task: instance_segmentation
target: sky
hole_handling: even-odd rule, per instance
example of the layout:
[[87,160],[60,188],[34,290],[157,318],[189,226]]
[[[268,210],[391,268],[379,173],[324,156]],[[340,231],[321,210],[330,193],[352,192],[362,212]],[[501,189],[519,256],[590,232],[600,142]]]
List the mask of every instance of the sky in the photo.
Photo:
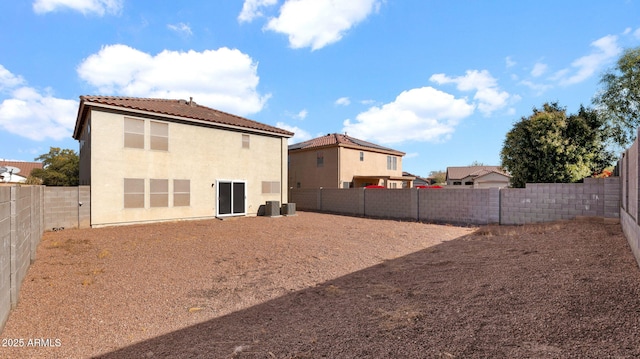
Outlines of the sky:
[[451,166],[466,166],[475,162],[499,166],[502,144],[513,124],[547,102],[557,102],[573,114],[582,105],[589,106],[600,88],[599,81],[604,71],[613,68],[624,49],[640,46],[640,0],[538,0],[534,1],[420,0],[153,0],[25,0],[0,2],[0,159],[32,161],[51,147],[79,149],[72,135],[81,95],[98,95],[185,99],[294,132],[291,144],[332,133],[342,133],[404,152],[403,170],[422,177]]

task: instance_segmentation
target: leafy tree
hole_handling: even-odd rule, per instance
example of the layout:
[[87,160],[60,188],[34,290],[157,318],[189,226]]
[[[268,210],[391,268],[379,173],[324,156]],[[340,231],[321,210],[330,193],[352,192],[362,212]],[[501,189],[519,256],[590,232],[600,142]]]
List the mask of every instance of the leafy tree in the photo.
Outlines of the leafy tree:
[[511,174],[511,186],[516,187],[524,187],[526,183],[567,183],[576,182],[595,173],[599,173],[613,162],[614,155],[606,146],[609,131],[604,120],[600,118],[594,110],[581,107],[577,115],[566,115],[566,110],[555,103],[545,103],[542,109],[534,108],[531,116],[522,118],[507,134],[501,153],[502,167]]
[[33,169],[31,176],[42,179],[42,184],[49,186],[76,186],[79,182],[79,158],[75,151],[68,149],[61,149],[57,147],[51,147],[49,153],[43,154],[34,160],[43,162],[43,169]]
[[431,171],[429,174],[429,178],[433,178],[433,184],[442,184],[446,183],[446,172],[441,170],[437,171]]
[[593,102],[600,113],[609,123],[612,131],[613,140],[624,148],[636,138],[636,130],[640,124],[640,47],[637,48],[627,49],[619,59],[615,68],[604,73],[600,82],[603,87],[599,93],[594,97]]
[[472,166],[489,166],[479,161],[475,160],[469,165]]

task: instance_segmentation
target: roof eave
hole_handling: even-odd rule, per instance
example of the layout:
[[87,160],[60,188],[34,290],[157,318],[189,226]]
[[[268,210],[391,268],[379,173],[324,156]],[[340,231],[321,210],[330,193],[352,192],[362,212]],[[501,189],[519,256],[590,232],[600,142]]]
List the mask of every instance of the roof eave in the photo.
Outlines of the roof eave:
[[[262,130],[248,127],[238,126],[215,122],[196,119],[188,117],[167,114],[150,111],[136,109],[120,106],[103,104],[101,103],[82,100],[78,116],[81,116],[84,111],[84,107],[94,107],[145,115],[169,118],[189,122],[202,124],[214,127],[218,127],[263,134],[269,134],[267,135],[289,138],[293,137],[294,133],[282,130],[284,133]],[[74,132],[74,138],[79,139],[79,117],[76,124],[76,128]]]

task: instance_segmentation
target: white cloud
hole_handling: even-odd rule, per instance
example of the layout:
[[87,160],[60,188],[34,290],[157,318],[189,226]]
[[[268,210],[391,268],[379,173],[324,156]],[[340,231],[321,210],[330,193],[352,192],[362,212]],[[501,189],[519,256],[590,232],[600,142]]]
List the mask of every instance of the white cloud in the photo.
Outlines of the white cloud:
[[308,112],[305,108],[298,113],[296,117],[301,120],[305,119],[307,117],[308,113]]
[[640,38],[640,28],[639,28],[633,32],[634,37],[638,38],[639,40]]
[[421,87],[402,92],[395,100],[380,107],[373,107],[362,113],[358,114],[355,121],[345,120],[343,131],[358,138],[366,139],[381,143],[398,143],[406,141],[440,141],[449,137],[460,120],[471,115],[474,110],[474,106],[463,99],[457,99],[452,95],[430,87]]
[[35,0],[33,3],[33,9],[35,13],[42,14],[55,11],[66,8],[80,12],[86,15],[86,14],[93,13],[102,17],[105,13],[114,14],[119,14],[122,9],[124,0]]
[[[0,128],[16,135],[38,141],[49,138],[59,140],[70,137],[75,124],[78,102],[73,100],[55,98],[49,93],[42,94],[32,87],[22,86],[25,82],[21,77],[12,74],[0,64],[0,84],[11,90],[11,95],[0,103]],[[7,77],[11,81],[4,81]]]
[[547,71],[548,67],[546,64],[542,63],[536,63],[533,68],[531,72],[531,76],[535,77],[539,77],[541,76]]
[[97,88],[101,94],[141,97],[149,97],[187,99],[192,96],[197,103],[243,116],[259,112],[271,95],[260,95],[257,90],[259,79],[257,72],[257,64],[247,55],[236,49],[222,48],[214,50],[180,52],[165,50],[154,56],[121,44],[104,46],[98,53],[89,56],[76,68],[80,78]]
[[565,69],[561,70],[555,74],[554,79],[558,79],[561,85],[570,85],[582,82],[593,75],[601,67],[617,57],[622,50],[617,43],[617,36],[613,35],[607,35],[591,43],[591,45],[594,49],[591,54],[581,57],[573,62],[570,69]]
[[276,125],[276,127],[289,131],[294,133],[294,136],[288,139],[289,144],[297,143],[306,141],[312,138],[312,135],[308,132],[296,126],[292,126],[285,124],[287,123],[279,122]]
[[509,68],[515,66],[517,63],[509,56],[508,55],[505,59],[506,67]]
[[494,111],[506,106],[510,97],[508,93],[499,89],[496,79],[492,77],[488,71],[467,70],[465,76],[453,77],[449,77],[444,74],[435,74],[431,76],[430,80],[439,84],[447,84],[452,83],[456,84],[457,89],[461,91],[475,91],[474,99],[477,103],[478,109],[486,115],[490,115]]
[[280,9],[279,17],[270,19],[264,29],[288,35],[289,45],[293,48],[300,48],[309,47],[313,50],[318,50],[325,46],[339,41],[348,30],[363,20],[373,12],[378,10],[380,6],[380,0],[351,0],[347,1],[325,0],[287,0]]
[[346,106],[350,105],[351,102],[350,101],[349,97],[340,97],[342,98],[338,98],[335,102],[335,105]]
[[245,0],[240,15],[239,13],[238,20],[240,22],[250,22],[254,19],[258,17],[264,16],[260,8],[271,6],[277,4],[277,0]]
[[24,83],[24,79],[21,77],[13,74],[4,67],[5,66],[0,65],[0,91],[6,89],[10,89],[20,85]]
[[178,23],[176,24],[168,24],[167,27],[171,30],[183,35],[187,36],[191,36],[193,34],[191,29],[189,25],[184,23]]

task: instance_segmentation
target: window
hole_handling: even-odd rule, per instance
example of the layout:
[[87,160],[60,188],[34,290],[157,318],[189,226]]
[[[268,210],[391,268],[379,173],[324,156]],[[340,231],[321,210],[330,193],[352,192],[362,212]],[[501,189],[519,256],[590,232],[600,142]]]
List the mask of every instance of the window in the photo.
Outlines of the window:
[[394,182],[390,184],[392,186],[390,187],[396,189],[397,187],[397,183]]
[[346,181],[344,182],[343,183],[343,188],[345,189],[352,188],[352,182]]
[[173,206],[190,206],[190,180],[182,180],[175,179],[173,182]]
[[157,150],[168,151],[168,123],[160,122],[150,121],[150,150]]
[[324,163],[324,159],[323,154],[322,152],[317,152],[317,167],[323,167]]
[[135,148],[144,149],[144,120],[141,120],[129,118],[124,118],[124,147],[131,148]]
[[460,185],[463,184],[459,181],[455,181],[454,180],[453,185]]
[[297,182],[296,186],[299,190],[301,187],[301,183],[299,182]]
[[471,181],[467,181],[466,183],[465,181],[465,185],[471,185],[475,184]]
[[247,134],[243,134],[242,137],[242,148],[250,148],[250,136]]
[[397,170],[397,157],[393,156],[387,156],[387,169],[390,170]]
[[168,179],[150,179],[150,207],[168,207]]
[[134,179],[124,178],[124,208],[145,208],[145,186],[144,179]]
[[364,159],[364,152],[360,152],[360,161],[363,161]]
[[262,184],[262,193],[265,194],[273,193],[278,194],[280,193],[280,182],[278,181],[263,181]]

